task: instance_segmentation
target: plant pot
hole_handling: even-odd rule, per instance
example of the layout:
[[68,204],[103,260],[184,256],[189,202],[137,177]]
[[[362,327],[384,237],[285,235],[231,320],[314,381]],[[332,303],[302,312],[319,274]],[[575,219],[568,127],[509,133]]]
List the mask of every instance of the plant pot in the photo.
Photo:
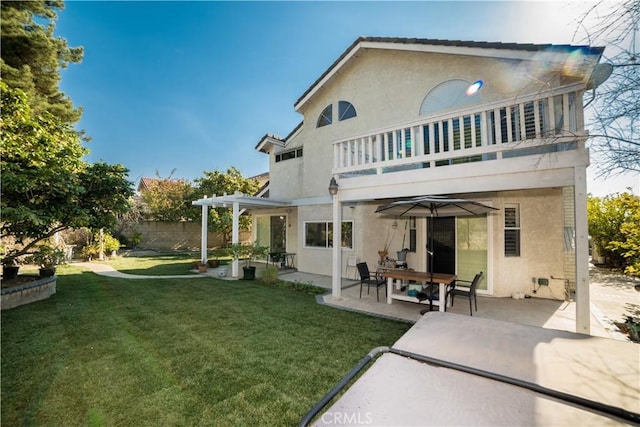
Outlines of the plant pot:
[[6,280],[15,279],[18,275],[19,270],[20,266],[3,266],[3,274],[2,276],[4,280]]
[[207,272],[207,268],[208,268],[206,264],[199,264],[197,268],[198,268],[198,272],[203,273]]
[[216,268],[220,265],[219,260],[215,259],[216,260],[208,260],[208,266],[211,268]]
[[251,266],[247,267],[243,267],[243,272],[244,274],[243,279],[246,280],[254,280],[255,278],[256,267],[254,266]]
[[39,273],[40,277],[50,277],[54,276],[56,271],[55,267],[50,267],[52,268],[41,268],[39,269]]

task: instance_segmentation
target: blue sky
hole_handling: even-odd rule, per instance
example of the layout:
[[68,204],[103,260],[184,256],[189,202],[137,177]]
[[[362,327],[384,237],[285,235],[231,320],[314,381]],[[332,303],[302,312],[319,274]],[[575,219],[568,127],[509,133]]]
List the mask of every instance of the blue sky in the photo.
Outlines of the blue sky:
[[[84,113],[79,126],[92,138],[88,160],[122,164],[131,170],[129,177],[136,185],[141,177],[168,176],[175,168],[174,178],[192,179],[202,176],[203,171],[225,170],[234,165],[247,177],[268,171],[268,158],[253,148],[265,133],[286,136],[303,118],[293,110],[293,104],[304,92],[358,36],[416,37],[484,41],[543,43],[574,43],[575,20],[586,5],[581,2],[218,2],[213,1],[179,2],[126,1],[120,2],[68,1],[64,10],[59,13],[55,34],[68,40],[70,46],[84,46],[84,61],[63,71],[61,88]],[[637,194],[639,183],[637,175],[618,180],[590,181],[589,190],[600,195],[634,186]]]

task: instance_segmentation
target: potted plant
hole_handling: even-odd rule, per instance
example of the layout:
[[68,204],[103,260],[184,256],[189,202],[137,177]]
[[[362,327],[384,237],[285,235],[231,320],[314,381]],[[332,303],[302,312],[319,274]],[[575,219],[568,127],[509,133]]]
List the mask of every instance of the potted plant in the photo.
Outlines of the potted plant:
[[224,257],[228,255],[228,251],[224,248],[217,248],[219,249],[214,249],[212,252],[212,259],[208,259],[208,266],[211,268],[218,268],[220,264],[219,258]]
[[11,251],[2,256],[2,265],[3,269],[2,274],[3,280],[7,280],[14,279],[18,276],[19,268],[19,259],[15,256],[16,251]]
[[199,262],[197,266],[198,272],[202,273],[206,273],[208,268],[206,263]]
[[257,258],[266,256],[269,247],[260,246],[255,241],[254,243],[245,245],[241,244],[233,244],[230,249],[234,260],[238,260],[242,259],[244,261],[243,270],[243,279],[247,280],[251,280],[255,279],[255,275],[256,267],[251,265],[251,262]]
[[28,262],[38,265],[40,269],[39,272],[41,277],[50,277],[54,275],[56,270],[57,265],[64,263],[65,259],[65,253],[60,248],[48,245],[41,245],[36,252],[29,257]]

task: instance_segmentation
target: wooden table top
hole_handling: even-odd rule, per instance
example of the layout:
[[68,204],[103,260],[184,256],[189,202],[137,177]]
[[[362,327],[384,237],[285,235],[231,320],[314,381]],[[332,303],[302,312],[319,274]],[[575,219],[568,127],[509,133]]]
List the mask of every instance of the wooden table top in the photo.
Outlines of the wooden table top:
[[441,273],[434,273],[401,269],[381,269],[381,275],[389,278],[407,280],[412,280],[422,282],[442,283],[448,285],[455,281],[457,277],[455,274]]

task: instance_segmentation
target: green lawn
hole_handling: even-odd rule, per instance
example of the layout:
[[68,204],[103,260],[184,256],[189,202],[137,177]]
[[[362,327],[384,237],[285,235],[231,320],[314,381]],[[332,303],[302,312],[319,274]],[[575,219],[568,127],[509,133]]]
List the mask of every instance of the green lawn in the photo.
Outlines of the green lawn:
[[59,268],[58,293],[47,300],[2,312],[2,426],[29,425],[63,426],[82,425],[161,426],[172,425],[295,425],[311,406],[319,399],[373,347],[393,344],[411,325],[338,310],[319,305],[311,294],[281,286],[268,286],[255,282],[208,279],[146,279],[130,280],[102,277],[73,266],[64,266]]

